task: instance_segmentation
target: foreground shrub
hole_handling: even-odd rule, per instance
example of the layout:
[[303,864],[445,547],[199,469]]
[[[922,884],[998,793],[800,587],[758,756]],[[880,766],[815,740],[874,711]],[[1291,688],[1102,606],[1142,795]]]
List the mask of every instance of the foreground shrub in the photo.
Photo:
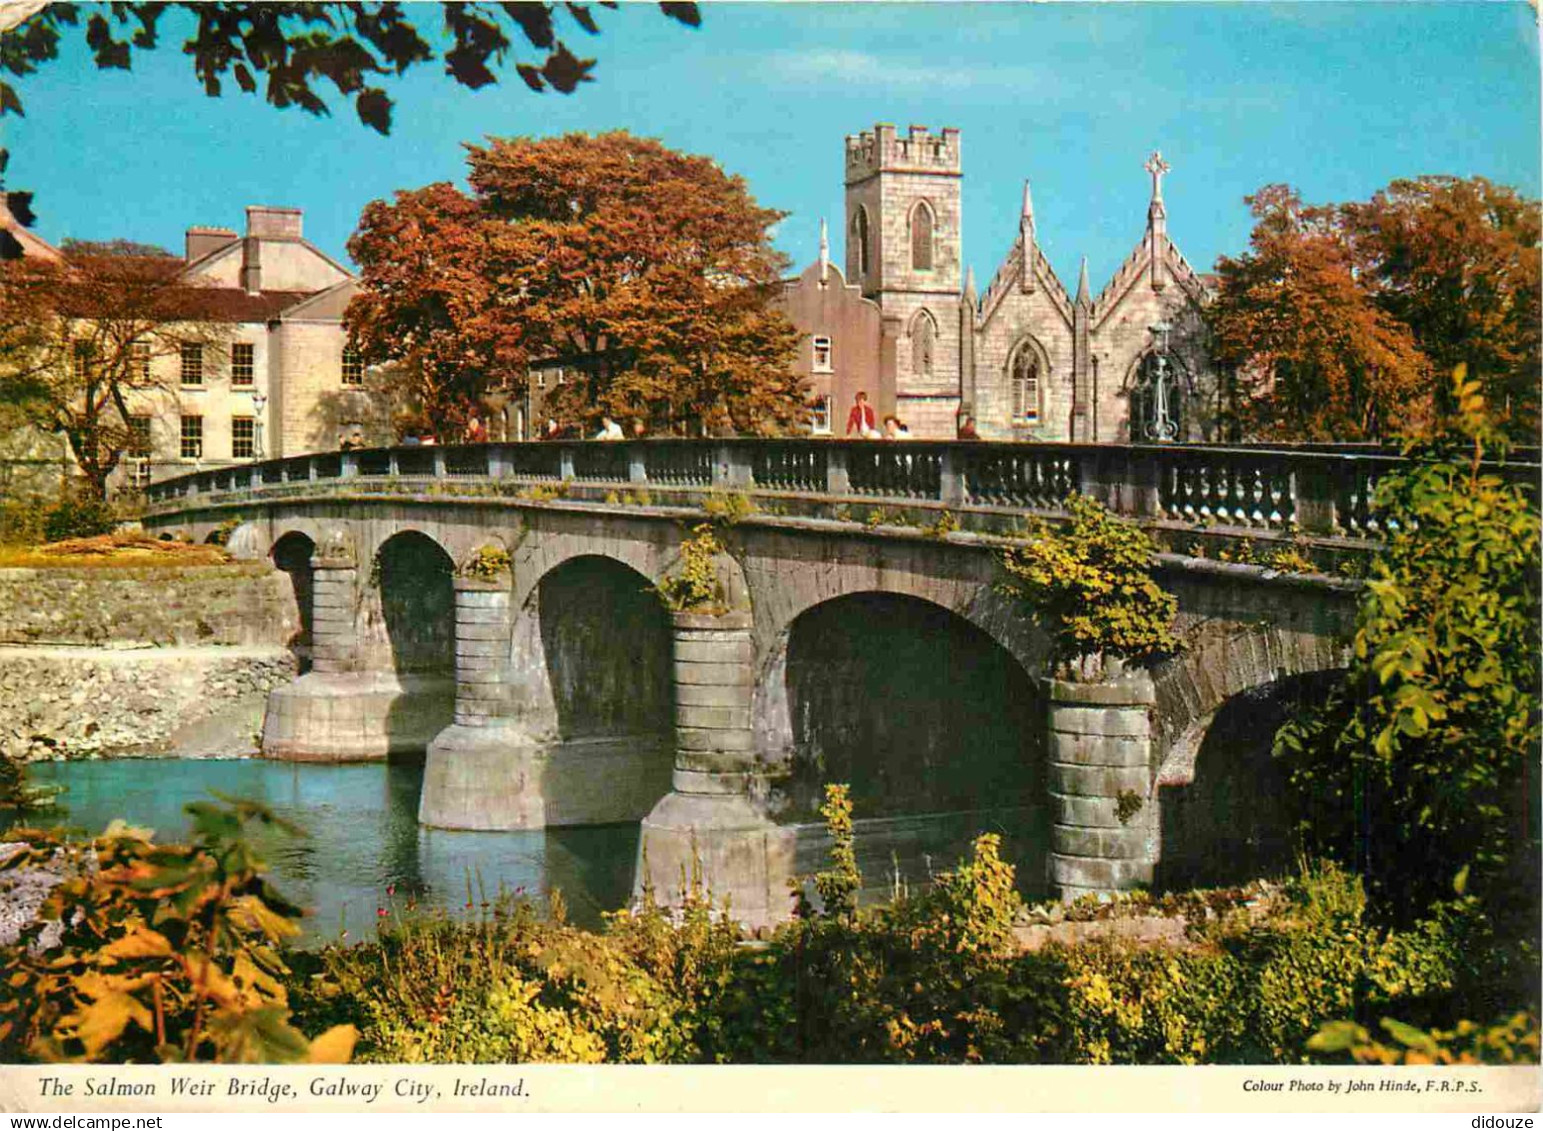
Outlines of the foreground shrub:
[[1454,395],[1460,410],[1450,431],[1409,450],[1410,464],[1379,485],[1375,504],[1388,541],[1375,558],[1359,612],[1351,663],[1343,684],[1322,708],[1285,726],[1276,737],[1276,753],[1286,760],[1305,845],[1314,855],[1334,855],[1365,876],[1380,906],[1402,923],[1424,916],[1433,902],[1470,892],[1483,898],[1492,913],[1536,932],[1538,876],[1536,763],[1539,743],[1539,516],[1526,491],[1485,470],[1480,462],[1498,435],[1473,384],[1459,376]]
[[[751,958],[718,1006],[733,1008],[733,1023],[722,1027],[734,1037],[720,1059],[781,1062],[1056,1063],[1102,1064],[1297,1063],[1310,1059],[1307,1043],[1328,1018],[1371,1017],[1397,1003],[1408,1015],[1440,1017],[1460,984],[1466,920],[1430,921],[1409,932],[1389,932],[1368,922],[1361,883],[1330,863],[1287,884],[1284,904],[1263,917],[1245,907],[1193,925],[1186,948],[1147,947],[1110,941],[1018,953],[1011,925],[1017,911],[1011,869],[1000,861],[994,836],[977,840],[972,859],[922,895],[848,917],[819,915],[784,929],[768,951]],[[760,1016],[745,1008],[745,998],[760,998],[770,1007]]]
[[395,916],[376,942],[324,950],[304,991],[303,1016],[356,1023],[361,1031],[358,1060],[391,1063],[692,1063],[703,1059],[699,1031],[711,1027],[696,1003],[711,998],[729,979],[737,955],[738,927],[713,910],[695,884],[677,916],[669,916],[647,899],[639,910],[611,915],[606,933],[591,933],[539,915],[528,901],[501,899],[477,922],[458,922],[437,914]]
[[1390,931],[1370,921],[1361,881],[1331,863],[1302,872],[1265,906],[1197,900],[1184,947],[1151,947],[1108,941],[1021,952],[1014,928],[1022,907],[995,835],[980,836],[969,859],[918,894],[862,910],[848,897],[861,884],[847,834],[851,810],[843,789],[829,790],[824,812],[835,837],[831,868],[806,881],[800,917],[763,942],[744,941],[696,883],[687,884],[681,909],[666,914],[646,898],[640,910],[614,915],[601,935],[544,919],[527,903],[502,903],[478,923],[456,923],[440,917],[396,917],[375,943],[324,951],[295,995],[302,1026],[351,1023],[360,1028],[359,1059],[384,1062],[785,1063],[1303,1063],[1315,1057],[1309,1042],[1328,1022],[1344,1019],[1365,1027],[1392,1013],[1438,1031],[1484,1006],[1472,987],[1493,983],[1486,923],[1472,900],[1451,905],[1407,930]]
[[1464,1019],[1451,1030],[1427,1032],[1392,1018],[1382,1018],[1380,1025],[1392,1043],[1375,1040],[1365,1027],[1350,1021],[1335,1022],[1325,1027],[1309,1041],[1309,1048],[1324,1059],[1377,1065],[1536,1064],[1539,1059],[1539,1023],[1535,1013],[1520,1012],[1487,1027]]
[[43,537],[46,542],[55,542],[72,538],[89,537],[112,532],[116,522],[116,516],[111,506],[103,500],[87,495],[64,498],[44,513],[42,528]]
[[186,807],[195,824],[190,845],[155,845],[149,832],[116,824],[87,846],[66,843],[55,832],[27,831],[28,848],[9,857],[1,867],[54,870],[63,874],[18,945],[5,952],[0,970],[0,1059],[91,1062],[200,1061],[262,1063],[347,1061],[355,1037],[351,1028],[337,1027],[311,1042],[291,1025],[279,942],[298,933],[300,911],[271,888],[245,834],[250,824],[288,828],[261,805],[240,801],[219,805],[196,803]]

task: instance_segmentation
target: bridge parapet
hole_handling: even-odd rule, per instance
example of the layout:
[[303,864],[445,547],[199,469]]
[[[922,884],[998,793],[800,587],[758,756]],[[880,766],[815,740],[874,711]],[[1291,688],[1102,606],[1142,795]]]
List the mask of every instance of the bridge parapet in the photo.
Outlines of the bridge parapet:
[[[568,481],[584,486],[672,489],[716,489],[853,501],[936,504],[955,508],[1016,511],[1055,510],[1073,490],[1092,497],[1126,517],[1331,537],[1380,538],[1383,534],[1371,504],[1378,482],[1404,460],[1394,452],[1350,446],[1250,446],[1045,444],[911,441],[897,443],[803,439],[697,441],[668,439],[618,442],[567,442],[408,447],[313,454],[194,473],[152,484],[146,491],[154,515],[198,505],[287,493],[297,486],[345,492],[366,480],[417,483],[449,496],[504,482],[540,484]],[[1537,488],[1540,465],[1535,451],[1494,468],[1510,479]]]

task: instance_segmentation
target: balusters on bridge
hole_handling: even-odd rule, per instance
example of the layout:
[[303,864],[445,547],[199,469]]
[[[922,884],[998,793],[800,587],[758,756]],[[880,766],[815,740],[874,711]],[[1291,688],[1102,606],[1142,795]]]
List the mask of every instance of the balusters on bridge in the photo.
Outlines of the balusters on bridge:
[[[1319,537],[1382,538],[1388,536],[1373,507],[1377,484],[1402,458],[1373,450],[1220,446],[905,441],[885,442],[790,438],[701,440],[667,439],[605,443],[577,441],[407,447],[324,452],[193,471],[148,485],[144,497],[157,507],[171,507],[186,499],[306,483],[319,490],[332,481],[387,477],[455,482],[508,478],[659,486],[668,489],[722,489],[894,501],[935,500],[954,507],[1056,510],[1074,489],[1129,517],[1272,531],[1293,529]],[[1538,490],[1536,456],[1498,466],[1500,474]]]

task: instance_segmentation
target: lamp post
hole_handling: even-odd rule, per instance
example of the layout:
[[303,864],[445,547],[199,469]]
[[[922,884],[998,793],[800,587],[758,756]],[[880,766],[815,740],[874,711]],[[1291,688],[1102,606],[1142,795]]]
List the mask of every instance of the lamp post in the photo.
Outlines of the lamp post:
[[1167,358],[1168,336],[1171,327],[1166,321],[1160,321],[1149,328],[1158,341],[1158,349],[1154,356],[1155,372],[1152,377],[1152,406],[1150,419],[1147,423],[1148,438],[1160,442],[1172,442],[1178,435],[1178,425],[1170,413],[1170,393]]
[[254,392],[251,397],[251,402],[254,414],[253,423],[253,460],[262,460],[265,456],[263,438],[264,427],[263,414],[268,398],[260,392]]

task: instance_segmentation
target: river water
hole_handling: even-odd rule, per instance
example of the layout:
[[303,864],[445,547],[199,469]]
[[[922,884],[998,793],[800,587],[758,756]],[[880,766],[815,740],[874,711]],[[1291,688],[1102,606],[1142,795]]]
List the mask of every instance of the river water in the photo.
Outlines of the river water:
[[313,945],[338,939],[345,930],[349,941],[373,938],[381,908],[403,910],[409,899],[461,915],[496,897],[499,891],[536,895],[559,888],[573,922],[598,927],[602,912],[626,905],[630,892],[638,839],[637,824],[515,832],[460,832],[422,828],[417,821],[422,762],[329,765],[251,760],[167,760],[42,763],[30,768],[32,784],[66,786],[61,809],[46,822],[98,834],[115,818],[155,829],[160,842],[184,840],[191,826],[182,806],[217,794],[259,801],[306,832],[300,839],[267,833],[258,840],[278,891],[307,910],[304,944]]

